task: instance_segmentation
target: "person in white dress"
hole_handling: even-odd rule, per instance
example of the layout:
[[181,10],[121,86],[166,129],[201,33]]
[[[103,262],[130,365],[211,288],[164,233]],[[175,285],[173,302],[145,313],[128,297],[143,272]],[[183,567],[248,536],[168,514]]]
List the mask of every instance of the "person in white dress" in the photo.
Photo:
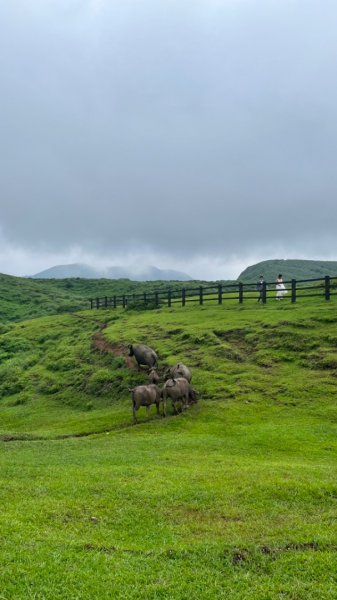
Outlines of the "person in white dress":
[[283,282],[283,279],[282,274],[279,274],[276,280],[276,300],[280,300],[283,299],[284,295],[287,294],[287,291]]

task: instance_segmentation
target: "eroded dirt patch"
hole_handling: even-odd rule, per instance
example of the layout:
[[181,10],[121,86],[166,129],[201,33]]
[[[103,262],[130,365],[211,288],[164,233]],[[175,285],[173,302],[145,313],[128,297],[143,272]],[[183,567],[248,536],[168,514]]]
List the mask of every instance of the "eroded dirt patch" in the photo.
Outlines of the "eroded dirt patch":
[[337,545],[334,543],[319,543],[314,541],[312,542],[293,542],[277,547],[273,547],[268,545],[264,545],[255,549],[242,548],[224,549],[224,556],[229,558],[233,565],[239,566],[257,559],[259,555],[269,556],[270,558],[275,560],[282,554],[290,552],[325,552],[323,551],[333,552],[337,552]]
[[107,325],[106,323],[99,323],[100,330],[92,336],[92,342],[91,346],[93,351],[97,351],[103,353],[110,353],[116,356],[124,358],[126,365],[129,369],[135,369],[136,367],[133,359],[128,354],[127,348],[124,344],[120,343],[111,343],[104,337],[103,332]]

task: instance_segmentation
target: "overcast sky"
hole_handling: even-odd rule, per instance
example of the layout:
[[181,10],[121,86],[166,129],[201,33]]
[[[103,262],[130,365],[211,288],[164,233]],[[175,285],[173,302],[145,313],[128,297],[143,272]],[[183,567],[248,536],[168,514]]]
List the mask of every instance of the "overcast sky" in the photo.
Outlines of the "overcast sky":
[[147,264],[184,270],[196,278],[234,278],[249,264],[270,258],[315,258],[337,260],[336,232],[337,218],[337,0],[14,0],[0,3],[0,205],[0,272],[18,275],[32,274],[55,264],[86,262],[96,265]]

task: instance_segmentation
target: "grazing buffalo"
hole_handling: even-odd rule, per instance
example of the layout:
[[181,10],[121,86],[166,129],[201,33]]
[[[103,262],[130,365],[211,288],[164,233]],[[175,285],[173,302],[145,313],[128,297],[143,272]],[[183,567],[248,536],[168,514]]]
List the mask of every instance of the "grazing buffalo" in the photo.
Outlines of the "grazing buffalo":
[[175,378],[168,379],[165,383],[162,391],[163,405],[163,414],[166,415],[166,406],[167,398],[170,398],[172,402],[172,406],[176,415],[178,413],[177,404],[181,404],[182,410],[186,409],[188,405],[197,402],[197,393],[192,387],[187,380],[183,377]]
[[150,370],[148,375],[149,383],[154,384],[158,384],[160,379],[158,372],[156,367],[152,367]]
[[139,368],[141,365],[146,366],[151,368],[157,366],[158,362],[158,358],[156,352],[151,348],[143,344],[137,345],[129,345],[129,356],[134,356]]
[[176,378],[183,377],[190,383],[192,379],[192,373],[190,369],[185,365],[180,362],[170,369],[169,373],[172,378]]
[[132,397],[132,405],[134,421],[136,424],[137,420],[136,413],[141,406],[145,406],[147,411],[147,416],[149,416],[149,410],[151,405],[155,403],[157,410],[157,414],[159,414],[159,406],[161,399],[161,390],[157,385],[153,384],[149,384],[147,385],[140,385],[130,390]]

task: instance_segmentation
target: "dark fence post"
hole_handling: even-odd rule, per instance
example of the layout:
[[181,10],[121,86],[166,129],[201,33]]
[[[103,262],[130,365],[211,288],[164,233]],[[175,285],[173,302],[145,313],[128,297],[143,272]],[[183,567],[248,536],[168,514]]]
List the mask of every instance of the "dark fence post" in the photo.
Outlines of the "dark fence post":
[[93,308],[93,300],[91,297],[90,301],[91,307],[91,311]]
[[117,305],[117,303],[116,294],[113,298],[113,305],[115,309]]
[[147,295],[145,291],[143,295],[144,304],[146,305],[147,303]]
[[171,296],[172,298],[171,294],[171,290],[168,290],[168,307],[171,307]]
[[243,283],[241,282],[239,282],[239,303],[242,304],[243,302]]
[[330,276],[325,276],[325,300],[330,300]]
[[263,281],[262,294],[262,300],[263,304],[265,304],[267,300],[267,286],[265,281]]
[[159,292],[155,292],[155,305],[157,308],[159,304],[158,293]]
[[186,302],[186,290],[184,287],[182,290],[182,306],[185,306]]
[[218,304],[222,304],[222,284],[218,284]]
[[201,306],[203,303],[203,288],[201,285],[199,288],[199,302]]
[[296,287],[296,279],[292,279],[291,282],[291,301],[292,303],[296,303],[296,292],[297,294]]
[[122,303],[124,309],[126,306],[126,298],[124,294],[122,297]]
[[108,304],[108,299],[106,295],[105,297],[105,308],[107,308]]

